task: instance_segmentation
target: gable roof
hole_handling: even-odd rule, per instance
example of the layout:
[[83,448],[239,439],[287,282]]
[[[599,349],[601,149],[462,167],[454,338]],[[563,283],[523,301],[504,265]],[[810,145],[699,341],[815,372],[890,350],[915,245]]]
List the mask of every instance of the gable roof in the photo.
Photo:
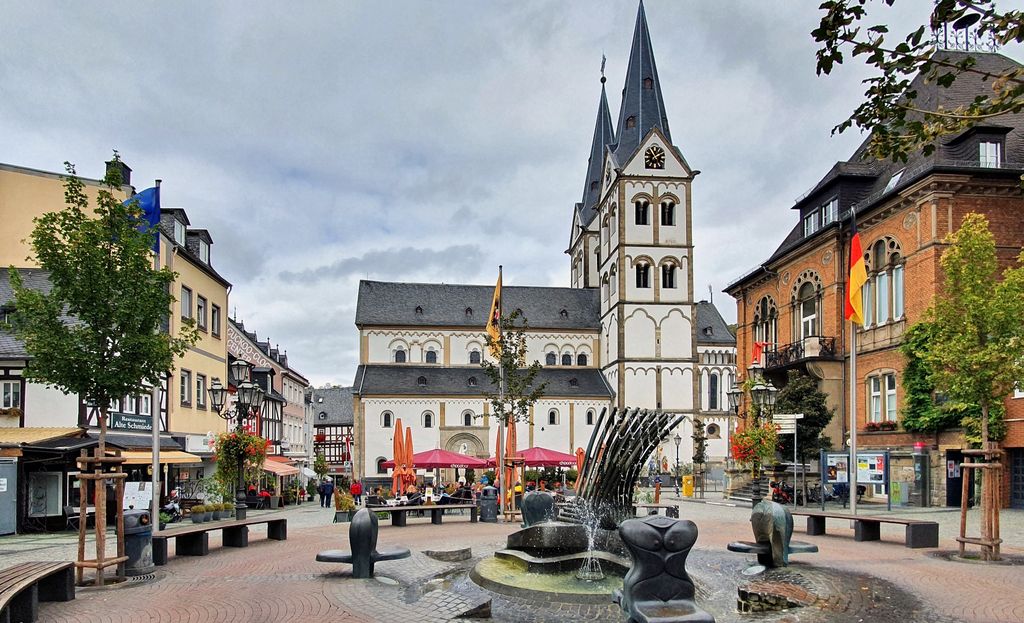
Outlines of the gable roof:
[[[495,287],[488,285],[427,284],[374,281],[362,280],[359,286],[355,325],[360,326],[416,326],[485,327]],[[600,329],[599,312],[600,307],[599,292],[594,288],[573,288],[504,286],[502,290],[503,306],[505,313],[521,309],[531,328],[593,330]]]
[[[329,425],[352,426],[354,422],[353,387],[331,387],[327,388],[311,388],[308,392],[308,398],[313,414],[313,425]],[[320,419],[320,413],[326,414],[326,419]]]
[[[354,391],[361,396],[384,395],[447,395],[481,396],[498,391],[481,368],[470,367],[457,368],[430,366],[381,365],[361,365],[357,370]],[[566,397],[610,399],[613,394],[600,371],[595,368],[543,367],[535,378],[538,383],[548,383],[544,394],[555,397]],[[423,385],[418,384],[421,377],[427,382]],[[475,379],[476,385],[470,385],[470,378]],[[575,378],[575,384],[570,383]]]
[[[0,329],[0,360],[23,359],[28,358],[28,354],[22,341],[9,332]],[[17,270],[27,288],[44,293],[49,294],[52,289],[48,271],[36,268],[19,268]],[[14,293],[6,274],[0,277],[0,307],[14,307]],[[61,320],[67,324],[75,323],[76,319],[66,313],[61,316]]]
[[715,305],[708,301],[701,300],[697,304],[697,345],[736,345],[736,338],[732,333]]

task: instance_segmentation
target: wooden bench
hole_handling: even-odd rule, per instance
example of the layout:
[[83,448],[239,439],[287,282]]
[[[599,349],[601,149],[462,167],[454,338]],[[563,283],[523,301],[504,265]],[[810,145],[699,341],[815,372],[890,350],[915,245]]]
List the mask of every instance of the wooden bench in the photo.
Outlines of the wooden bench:
[[887,516],[857,516],[845,514],[816,511],[799,511],[792,511],[793,516],[807,516],[807,535],[824,535],[826,531],[826,518],[854,521],[854,535],[855,541],[875,541],[880,540],[880,524],[885,523],[905,525],[905,546],[909,548],[937,548],[939,544],[938,522]]
[[255,518],[238,521],[221,521],[198,524],[182,529],[176,529],[153,536],[152,541],[154,565],[167,565],[168,555],[167,539],[175,539],[175,554],[181,556],[206,556],[209,551],[209,531],[222,530],[222,544],[226,547],[244,548],[248,546],[248,527],[252,525],[268,524],[268,539],[282,541],[287,539],[287,518]]
[[40,601],[69,601],[75,599],[74,566],[73,562],[25,562],[0,570],[0,623],[33,622],[38,619],[38,605]]
[[442,504],[437,505],[391,506],[378,506],[366,507],[372,512],[386,512],[391,514],[392,526],[407,526],[407,512],[412,511],[429,511],[431,515],[431,524],[441,525],[443,515],[445,510],[470,509],[470,522],[475,524],[478,520],[478,507],[474,504]]

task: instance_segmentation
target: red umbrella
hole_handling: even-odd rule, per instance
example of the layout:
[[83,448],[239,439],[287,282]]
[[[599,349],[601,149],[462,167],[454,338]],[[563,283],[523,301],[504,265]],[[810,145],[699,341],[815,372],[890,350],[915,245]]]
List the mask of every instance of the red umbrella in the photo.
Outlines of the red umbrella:
[[[423,452],[417,453],[412,456],[412,467],[419,469],[456,468],[462,469],[469,468],[482,468],[486,466],[486,461],[477,458],[441,449],[434,449]],[[394,460],[383,462],[383,467],[388,468],[394,467]]]

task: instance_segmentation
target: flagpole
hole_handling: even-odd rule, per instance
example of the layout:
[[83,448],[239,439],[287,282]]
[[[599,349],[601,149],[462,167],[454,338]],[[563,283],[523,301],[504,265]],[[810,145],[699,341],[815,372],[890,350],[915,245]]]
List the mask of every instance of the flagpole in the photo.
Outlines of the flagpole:
[[857,515],[857,469],[858,465],[857,456],[857,416],[856,399],[858,386],[856,368],[856,324],[852,319],[850,323],[851,330],[850,389],[850,459],[848,464],[849,474],[849,495],[851,514]]
[[[499,492],[500,508],[507,511],[506,494],[507,487],[505,474],[506,432],[506,424],[505,420],[507,416],[503,413],[499,420],[499,436],[497,453],[498,461],[497,477],[499,481]],[[505,373],[503,362],[504,350],[499,348],[499,402],[504,413],[506,386]],[[500,296],[498,302],[498,317],[499,329],[502,313],[502,301]],[[499,265],[499,277],[498,282],[502,283],[502,265]]]
[[[160,520],[159,522],[161,486],[161,476],[159,451],[160,447],[159,425],[160,421],[160,392],[161,382],[156,382],[151,389],[151,403],[150,410],[152,441],[152,493],[150,521],[154,533],[159,532]],[[159,227],[155,233],[157,240],[157,248],[154,257],[154,270],[160,270],[160,251],[159,240],[160,236]],[[155,183],[156,191],[156,207],[158,215],[160,206],[159,195],[161,180],[157,179]]]

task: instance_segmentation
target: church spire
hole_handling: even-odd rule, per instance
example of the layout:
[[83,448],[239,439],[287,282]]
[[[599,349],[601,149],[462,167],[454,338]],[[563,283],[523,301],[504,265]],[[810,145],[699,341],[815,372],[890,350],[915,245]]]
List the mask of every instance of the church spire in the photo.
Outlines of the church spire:
[[638,147],[640,142],[653,127],[658,127],[671,143],[669,127],[642,0],[639,5],[626,79],[622,93],[622,100],[616,133],[619,141],[615,151],[620,162],[631,155]]
[[583,222],[588,223],[593,215],[587,210],[594,207],[599,198],[600,193],[605,147],[614,142],[614,132],[605,89],[604,58],[602,58],[601,94],[590,154],[581,207],[582,211]]

